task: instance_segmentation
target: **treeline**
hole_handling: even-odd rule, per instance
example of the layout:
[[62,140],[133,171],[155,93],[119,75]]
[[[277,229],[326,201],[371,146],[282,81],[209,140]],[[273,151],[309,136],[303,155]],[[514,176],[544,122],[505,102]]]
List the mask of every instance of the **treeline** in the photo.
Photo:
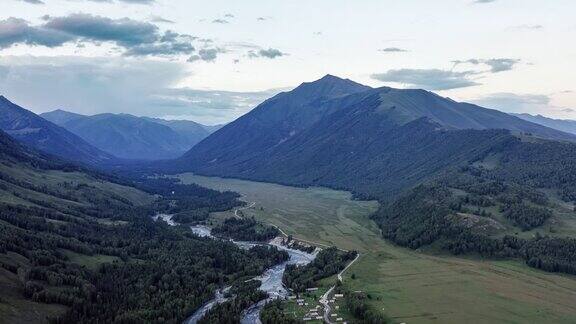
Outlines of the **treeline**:
[[539,194],[532,193],[530,189],[519,190],[513,186],[501,185],[492,186],[479,183],[475,185],[478,190],[473,191],[477,195],[486,194],[489,189],[491,198],[480,199],[476,198],[468,199],[454,196],[450,188],[458,187],[454,180],[459,178],[455,176],[450,181],[451,187],[446,186],[446,182],[432,182],[418,186],[405,195],[393,202],[383,206],[372,216],[382,230],[383,236],[399,245],[415,249],[437,242],[444,249],[456,255],[473,253],[486,257],[505,258],[512,257],[523,258],[529,266],[551,271],[573,273],[576,262],[576,254],[570,251],[574,248],[574,240],[569,238],[542,238],[538,237],[528,240],[508,235],[501,238],[493,237],[457,222],[447,216],[459,212],[468,211],[463,203],[473,204],[477,202],[484,205],[489,201],[496,201],[501,204],[504,216],[523,229],[530,229],[541,225],[551,216],[551,212],[543,206],[534,206],[535,202],[547,203]]
[[295,319],[293,316],[285,314],[286,304],[279,299],[278,299],[265,305],[260,314],[260,319],[263,324],[302,324],[305,322],[299,319]]
[[335,289],[335,293],[344,295],[345,303],[346,307],[354,318],[354,323],[365,324],[382,324],[393,323],[390,319],[381,313],[369,307],[368,302],[370,296],[363,292],[352,292],[340,283],[338,283]]
[[285,286],[291,289],[295,292],[303,292],[308,288],[315,287],[320,279],[329,277],[338,273],[344,269],[356,256],[357,252],[353,251],[346,252],[341,251],[334,247],[330,247],[319,252],[315,259],[310,263],[304,266],[294,265],[287,265],[283,278],[283,282]]
[[268,241],[281,234],[277,228],[260,223],[253,218],[228,218],[212,229],[212,233],[214,236],[241,241],[246,241],[259,242]]

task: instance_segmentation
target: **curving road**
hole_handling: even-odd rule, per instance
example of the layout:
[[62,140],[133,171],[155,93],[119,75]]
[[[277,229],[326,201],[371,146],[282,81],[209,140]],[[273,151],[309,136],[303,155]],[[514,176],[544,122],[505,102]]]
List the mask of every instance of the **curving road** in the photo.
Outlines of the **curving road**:
[[[335,289],[336,285],[334,285],[320,298],[319,302],[323,305],[324,305],[324,321],[329,324],[335,323],[331,321],[330,316],[331,311],[331,307],[329,303],[329,297],[333,290]],[[340,272],[337,274],[337,278],[341,283],[343,279],[342,276],[350,266],[358,260],[360,256],[360,253],[357,253],[356,257]]]

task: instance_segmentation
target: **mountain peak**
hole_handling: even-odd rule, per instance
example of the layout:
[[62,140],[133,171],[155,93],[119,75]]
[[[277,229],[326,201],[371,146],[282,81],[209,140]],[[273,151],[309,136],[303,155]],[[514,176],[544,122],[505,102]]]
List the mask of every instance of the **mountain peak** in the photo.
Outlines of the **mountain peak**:
[[368,90],[372,88],[353,81],[348,79],[343,79],[333,75],[328,74],[320,79],[310,82],[304,82],[292,91],[292,94],[302,100],[307,101],[313,98],[332,98]]

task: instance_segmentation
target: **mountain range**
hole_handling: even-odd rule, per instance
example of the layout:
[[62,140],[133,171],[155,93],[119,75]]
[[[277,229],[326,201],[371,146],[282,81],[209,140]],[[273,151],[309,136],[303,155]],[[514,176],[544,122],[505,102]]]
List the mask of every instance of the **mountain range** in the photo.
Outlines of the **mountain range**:
[[548,127],[561,131],[572,134],[576,134],[576,121],[574,120],[555,119],[547,117],[540,115],[532,115],[524,113],[520,114],[511,114],[524,120],[528,121]]
[[171,165],[182,171],[192,171],[199,174],[241,178],[295,185],[320,185],[353,190],[358,194],[381,198],[392,196],[406,188],[447,169],[481,158],[498,147],[520,139],[576,141],[576,136],[518,118],[502,112],[444,98],[428,91],[412,89],[372,88],[329,75],[317,81],[303,84],[289,92],[282,93],[266,101],[244,116],[222,128],[198,144]]
[[115,114],[107,113],[90,116],[82,115],[61,110],[57,110],[41,114],[41,117],[62,127],[82,138],[87,142],[101,150],[123,159],[136,160],[155,160],[177,158],[207,136],[217,128],[196,123],[192,121],[180,120],[165,120],[156,118],[138,117],[127,114]]
[[0,129],[17,140],[41,151],[69,160],[91,165],[101,165],[115,162],[116,158],[112,155],[94,147],[78,136],[66,130],[9,101],[6,97],[0,96]]

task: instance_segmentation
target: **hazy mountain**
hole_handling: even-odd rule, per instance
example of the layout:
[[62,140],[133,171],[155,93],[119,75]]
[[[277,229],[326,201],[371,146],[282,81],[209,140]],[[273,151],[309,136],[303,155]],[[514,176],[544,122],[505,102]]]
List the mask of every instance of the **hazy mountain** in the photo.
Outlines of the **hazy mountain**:
[[[191,170],[203,174],[236,177],[298,185],[322,185],[350,189],[363,194],[383,197],[396,192],[448,168],[480,158],[498,146],[517,139],[510,134],[574,141],[576,136],[538,125],[501,112],[465,103],[459,103],[424,90],[404,90],[389,88],[370,89],[346,80],[329,76],[314,82],[305,84],[290,92],[281,94],[265,102],[251,112],[219,130],[184,155],[176,164],[184,170]],[[341,89],[332,96],[324,94],[325,89]]]
[[142,117],[138,117],[126,114],[112,114],[108,113],[88,116],[68,112],[60,110],[42,114],[42,117],[63,127],[77,135],[98,148],[122,158],[129,159],[153,160],[175,158],[181,155],[210,134],[202,125],[189,121],[171,121]]
[[155,122],[169,127],[176,132],[188,139],[191,147],[199,142],[215,131],[222,127],[221,125],[213,126],[208,126],[197,123],[193,121],[185,120],[166,120],[158,118],[147,118],[150,120]]
[[561,131],[573,134],[576,134],[576,121],[574,120],[553,119],[541,115],[519,114],[513,114],[513,115],[525,120],[538,124],[551,128]]
[[113,156],[98,149],[71,132],[46,120],[27,110],[11,102],[3,96],[0,96],[0,128],[14,138],[41,151],[69,160],[93,165],[109,163],[115,160]]

